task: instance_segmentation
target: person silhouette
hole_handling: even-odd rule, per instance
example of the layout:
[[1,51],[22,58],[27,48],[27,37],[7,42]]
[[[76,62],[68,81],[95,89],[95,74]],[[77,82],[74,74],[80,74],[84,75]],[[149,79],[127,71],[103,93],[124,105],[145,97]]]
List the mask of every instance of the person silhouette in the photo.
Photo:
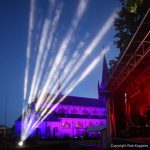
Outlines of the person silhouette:
[[147,119],[149,123],[150,121],[150,106],[148,106],[147,113]]
[[146,118],[140,114],[138,116],[138,122],[139,126],[142,130],[143,127],[144,129],[146,125]]

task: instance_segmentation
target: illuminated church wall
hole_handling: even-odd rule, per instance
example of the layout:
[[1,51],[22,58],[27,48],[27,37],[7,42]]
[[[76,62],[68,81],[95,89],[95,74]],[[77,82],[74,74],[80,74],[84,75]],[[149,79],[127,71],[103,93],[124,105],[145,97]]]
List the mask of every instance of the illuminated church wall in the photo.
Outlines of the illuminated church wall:
[[[86,129],[92,126],[106,125],[106,102],[104,97],[100,96],[101,94],[101,88],[99,84],[98,85],[98,99],[72,96],[67,96],[59,106],[47,117],[33,133],[32,135],[38,134],[43,137],[60,137],[60,138],[66,135],[71,137],[82,136]],[[15,123],[16,127],[16,135],[20,135],[21,121],[21,117],[17,119]],[[104,59],[103,74],[102,84],[104,82],[106,74],[105,69],[108,69],[106,65],[106,59]],[[58,97],[55,102],[56,102],[63,96],[60,92],[60,94]],[[45,105],[40,106],[43,108],[47,107],[46,103]],[[55,103],[51,104],[54,105],[54,104]],[[100,132],[95,133],[96,134]]]
[[53,128],[56,127],[56,125],[57,124],[57,130],[58,136],[69,135],[70,137],[81,136],[82,136],[86,128],[90,127],[91,126],[97,126],[101,124],[106,124],[106,120],[104,119],[91,119],[87,118],[89,119],[82,118],[84,119],[76,118],[61,118],[61,122],[59,123],[54,124],[56,123],[49,123],[49,125],[52,129],[51,128],[51,133],[53,133]]
[[[95,107],[85,106],[67,105],[60,104],[54,111],[53,113],[58,119],[57,121],[53,121],[51,120],[47,121],[47,120],[42,122],[38,128],[33,132],[32,136],[36,134],[37,134],[43,137],[60,137],[60,138],[65,136],[74,137],[80,136],[81,137],[84,133],[86,128],[93,126],[104,125],[106,124],[106,117],[105,119],[106,114],[106,110],[105,108]],[[18,121],[20,120],[16,121],[16,135],[20,135],[21,121]],[[96,100],[99,101],[100,103],[100,100]]]

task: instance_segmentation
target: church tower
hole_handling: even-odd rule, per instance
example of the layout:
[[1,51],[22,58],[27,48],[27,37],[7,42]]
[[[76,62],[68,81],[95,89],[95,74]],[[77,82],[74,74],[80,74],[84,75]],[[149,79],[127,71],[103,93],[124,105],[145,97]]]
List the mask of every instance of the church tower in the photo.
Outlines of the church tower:
[[104,54],[103,63],[103,67],[102,74],[102,78],[101,87],[104,88],[105,88],[109,75],[109,73],[106,59],[105,55]]
[[109,74],[107,63],[105,55],[104,54],[103,63],[102,74],[102,78],[101,85],[98,81],[98,96],[100,100],[103,96],[104,90],[106,90],[105,87],[108,80]]

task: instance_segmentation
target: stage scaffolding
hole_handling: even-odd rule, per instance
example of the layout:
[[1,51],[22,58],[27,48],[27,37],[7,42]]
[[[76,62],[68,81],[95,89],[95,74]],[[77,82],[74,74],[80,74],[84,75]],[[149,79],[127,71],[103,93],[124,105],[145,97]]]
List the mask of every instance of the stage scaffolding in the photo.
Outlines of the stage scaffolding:
[[[110,139],[108,144],[112,143],[112,137],[118,136],[122,131],[122,135],[125,135],[128,131],[130,127],[131,115],[131,111],[135,112],[134,111],[134,109],[138,109],[132,104],[133,98],[136,103],[136,97],[139,101],[139,105],[143,105],[144,107],[143,103],[145,103],[146,107],[150,104],[145,101],[139,98],[144,98],[149,95],[149,103],[150,101],[150,96],[149,92],[150,90],[150,86],[148,87],[148,83],[150,85],[150,9],[149,9],[146,14],[135,33],[123,54],[122,55],[114,69],[109,76],[108,80],[105,86],[105,90],[109,91],[109,95],[107,92],[107,126],[108,138]],[[149,88],[148,91],[142,89],[143,83],[145,87],[146,86]]]

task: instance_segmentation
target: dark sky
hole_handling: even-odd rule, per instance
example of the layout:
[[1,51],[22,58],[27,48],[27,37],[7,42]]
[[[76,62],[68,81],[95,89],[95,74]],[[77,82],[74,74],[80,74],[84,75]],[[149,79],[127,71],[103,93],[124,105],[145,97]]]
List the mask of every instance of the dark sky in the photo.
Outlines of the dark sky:
[[[24,85],[24,81],[26,62],[26,54],[28,41],[29,27],[30,4],[30,0],[1,0],[0,3],[0,124],[4,124],[6,99],[7,99],[7,117],[6,123],[8,126],[12,126],[21,113],[22,109],[23,99]],[[63,5],[61,14],[58,26],[54,35],[56,40],[52,47],[51,54],[49,54],[47,62],[53,58],[54,58],[58,51],[57,50],[60,44],[63,40],[68,30],[74,15],[76,9],[79,2],[78,0],[56,0],[54,10],[50,11],[51,14],[49,16],[48,7],[48,0],[38,0],[36,3],[36,9],[35,22],[33,32],[33,38],[32,42],[30,66],[29,75],[27,95],[29,96],[29,93],[33,77],[35,66],[35,61],[37,57],[37,53],[36,46],[38,45],[44,20],[47,17],[54,17],[54,13],[58,5],[62,3]],[[92,40],[103,25],[114,11],[115,9],[120,8],[120,4],[118,0],[90,0],[85,11],[74,33],[66,55],[68,59],[67,61],[71,61],[69,59],[79,43],[84,39],[84,46],[82,47],[81,54],[83,54],[83,49],[85,49]],[[97,98],[97,84],[98,80],[101,81],[101,76],[102,64],[101,61],[94,70],[90,73],[91,74],[77,86],[70,95],[85,97]],[[107,60],[114,58],[118,52],[113,45],[113,37],[114,31],[112,26],[102,39],[93,52],[83,65],[79,71],[80,73],[87,66],[88,66],[93,59],[98,55],[104,46],[110,45],[110,51],[106,55]],[[41,80],[44,80],[44,75],[48,71],[46,66]]]

